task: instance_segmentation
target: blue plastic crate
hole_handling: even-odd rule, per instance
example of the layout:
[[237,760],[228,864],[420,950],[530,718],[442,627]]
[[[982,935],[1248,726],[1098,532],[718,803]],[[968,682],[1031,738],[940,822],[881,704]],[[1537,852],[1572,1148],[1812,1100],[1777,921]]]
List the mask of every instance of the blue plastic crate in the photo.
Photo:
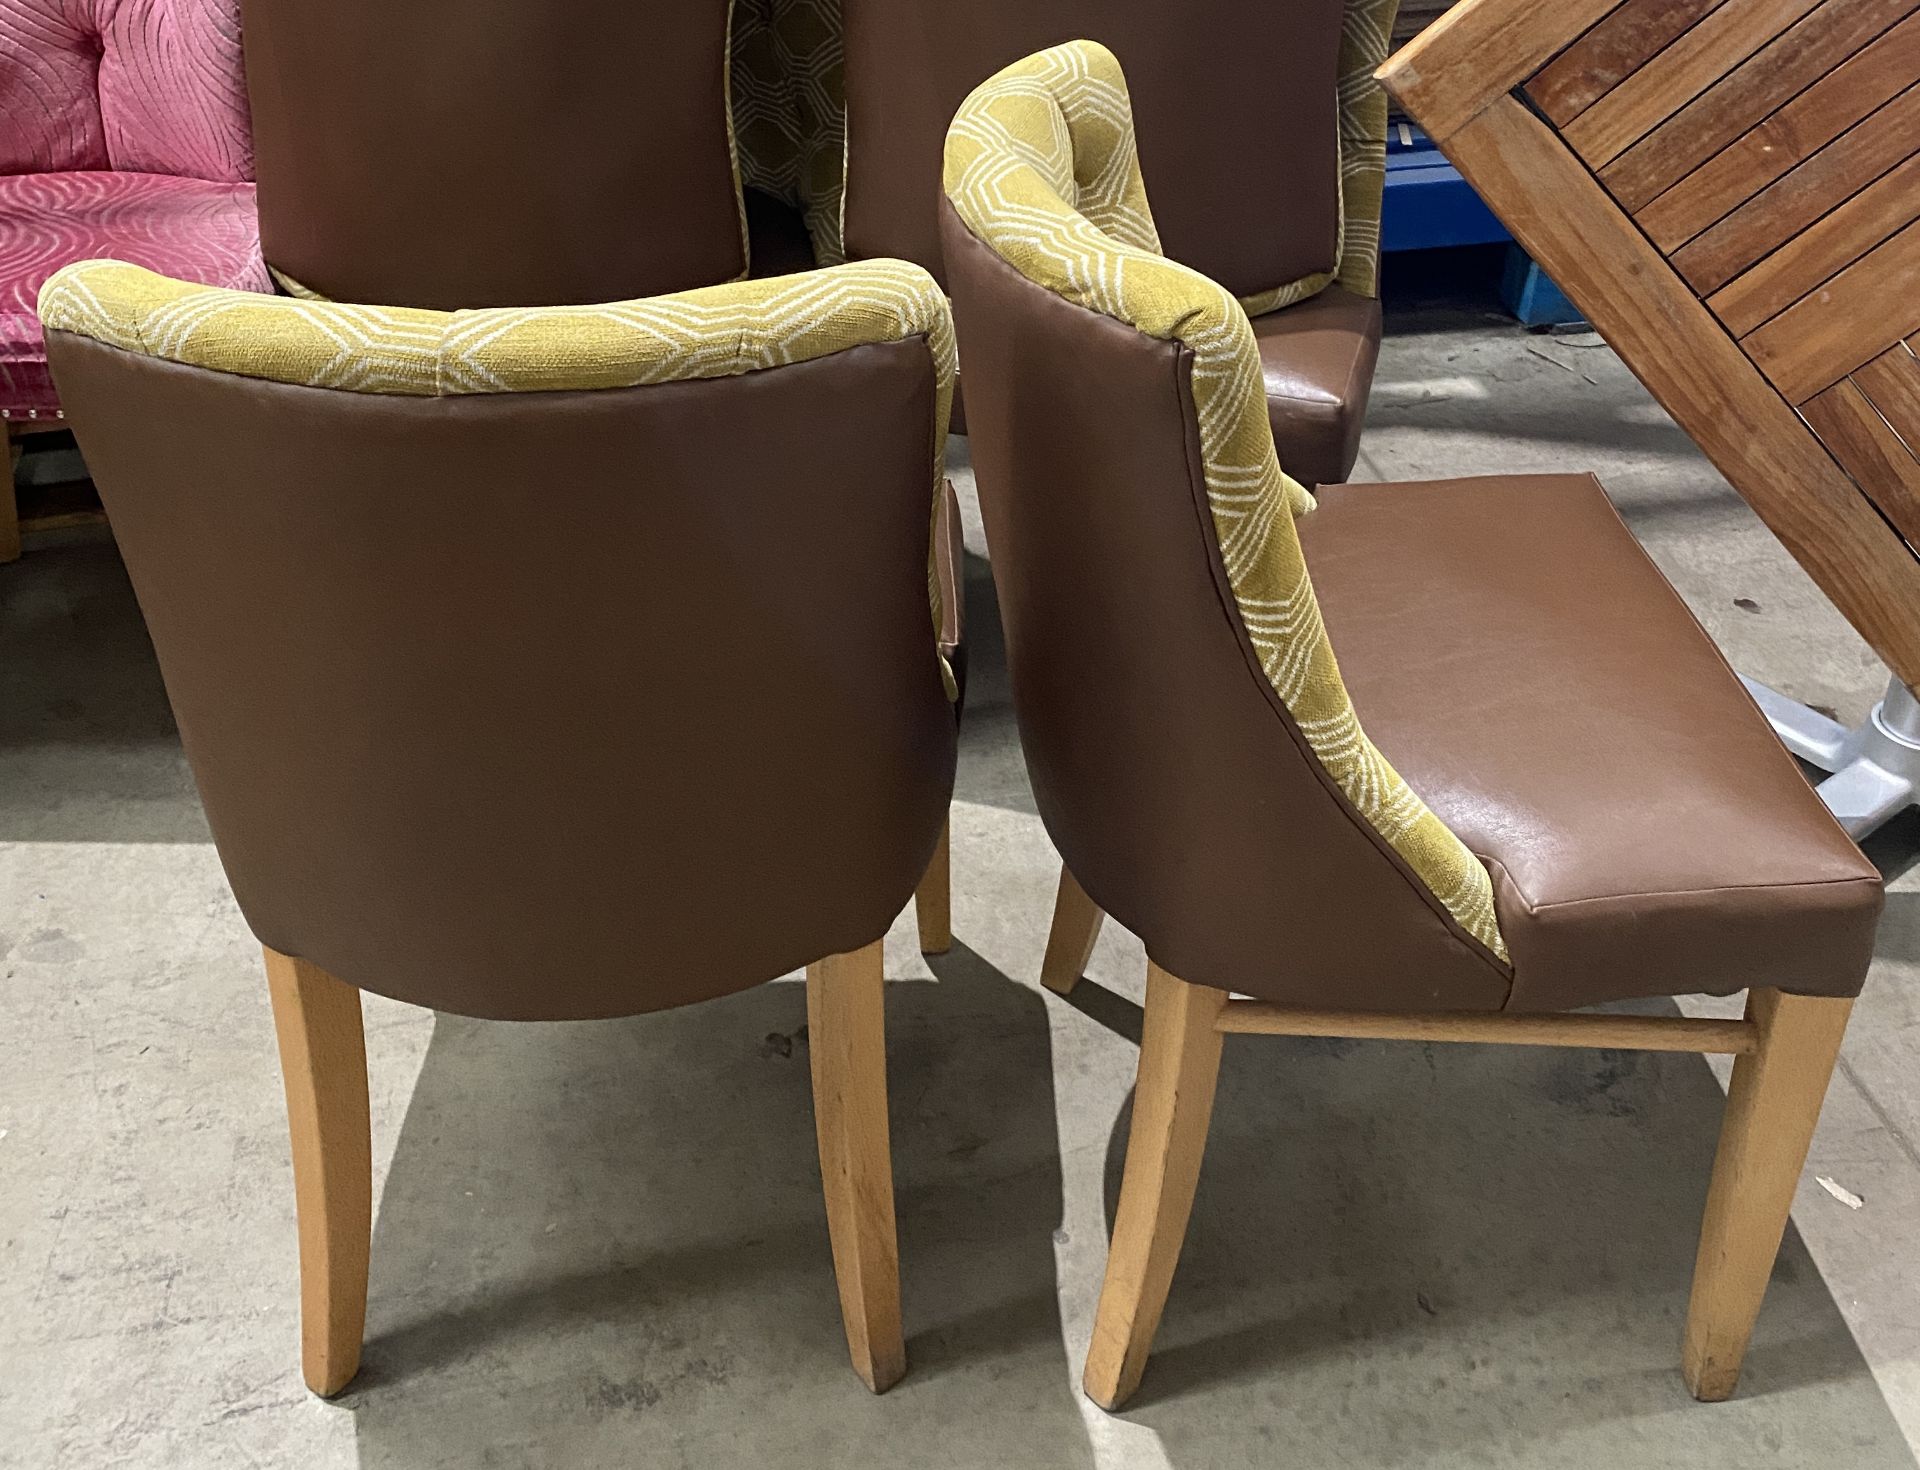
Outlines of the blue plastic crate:
[[1582,313],[1511,238],[1506,228],[1421,130],[1405,123],[1394,123],[1389,132],[1382,223],[1382,250],[1387,253],[1437,248],[1509,243],[1509,253],[1502,281],[1502,301],[1527,326],[1561,325],[1582,321]]
[[1408,124],[1396,123],[1389,128],[1382,224],[1382,251],[1390,252],[1507,242],[1511,237],[1505,227],[1424,133]]

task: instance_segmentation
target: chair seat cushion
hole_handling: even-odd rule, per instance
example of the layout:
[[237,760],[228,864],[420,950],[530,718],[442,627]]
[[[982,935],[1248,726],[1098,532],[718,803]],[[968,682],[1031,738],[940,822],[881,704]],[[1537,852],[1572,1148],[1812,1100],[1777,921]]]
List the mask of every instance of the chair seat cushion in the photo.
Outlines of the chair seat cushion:
[[1513,958],[1513,1010],[1562,1010],[1615,999],[1774,986],[1799,994],[1856,994],[1865,976],[1882,901],[1882,880],[1828,813],[1704,630],[1644,553],[1591,476],[1490,478],[1403,485],[1329,487],[1302,526],[1304,546],[1334,648],[1364,728],[1402,775],[1493,872],[1498,918]]
[[78,260],[106,257],[137,264],[169,276],[197,283],[266,292],[273,288],[260,252],[252,186],[155,174],[75,172],[0,176],[0,328],[0,408],[12,416],[56,410],[58,401],[48,370],[36,304],[41,286],[55,271]]
[[1251,319],[1261,357],[1269,414],[1280,464],[1289,475],[1307,485],[1342,482],[1353,471],[1381,338],[1381,309],[1378,301],[1333,285],[1303,302]]

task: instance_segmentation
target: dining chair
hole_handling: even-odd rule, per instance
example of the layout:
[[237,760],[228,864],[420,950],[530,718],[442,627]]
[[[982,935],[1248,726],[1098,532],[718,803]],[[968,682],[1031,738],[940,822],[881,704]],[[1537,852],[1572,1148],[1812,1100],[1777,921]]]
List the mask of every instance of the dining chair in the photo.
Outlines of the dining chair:
[[[1277,463],[1246,311],[1225,288],[1159,254],[1120,65],[1105,48],[1081,41],[1015,63],[966,99],[946,140],[943,237],[971,398],[971,446],[1003,617],[1016,712],[1039,813],[1065,861],[1042,979],[1063,992],[1077,981],[1105,913],[1143,938],[1148,968],[1140,1062],[1124,1176],[1084,1380],[1089,1396],[1114,1409],[1138,1387],[1174,1273],[1196,1186],[1225,1033],[1323,1035],[1730,1053],[1737,1059],[1700,1241],[1683,1350],[1685,1382],[1703,1400],[1732,1394],[1883,903],[1881,879],[1824,809],[1708,638],[1588,476],[1544,475],[1304,491]],[[1609,1001],[1748,991],[1744,1020],[1608,1014],[1587,1009]]]
[[[829,203],[844,258],[898,257],[918,261],[949,285],[938,231],[942,145],[954,109],[981,78],[1043,47],[1085,36],[1106,45],[1127,65],[1138,113],[1139,150],[1158,205],[1156,217],[1166,253],[1221,282],[1243,301],[1253,325],[1272,429],[1283,467],[1304,483],[1344,481],[1355,463],[1381,337],[1378,274],[1388,103],[1372,72],[1384,61],[1399,0],[1292,0],[1286,4],[1249,4],[1241,0],[975,0],[833,0],[841,24],[843,61],[829,76],[844,87],[842,130],[817,150],[844,168]],[[771,0],[800,11],[820,0]]]
[[904,1372],[884,1064],[881,939],[930,866],[950,798],[957,736],[928,590],[932,506],[941,475],[954,352],[945,297],[920,269],[894,261],[597,306],[443,312],[316,302],[194,287],[122,263],[94,261],[58,273],[40,298],[55,375],[128,565],[222,862],[265,958],[290,1116],[299,1223],[305,1380],[317,1394],[338,1393],[357,1372],[366,1306],[371,1214],[369,1112],[360,991],[475,1017],[528,1021],[628,1016],[736,993],[804,966],[817,1132],[839,1294],[855,1370],[877,1392]]

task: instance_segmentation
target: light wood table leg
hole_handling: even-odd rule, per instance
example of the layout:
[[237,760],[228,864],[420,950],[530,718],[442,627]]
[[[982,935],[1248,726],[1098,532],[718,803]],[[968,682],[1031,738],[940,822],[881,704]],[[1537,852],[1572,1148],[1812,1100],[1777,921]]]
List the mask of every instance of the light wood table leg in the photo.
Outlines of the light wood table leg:
[[359,991],[315,966],[268,949],[265,956],[287,1102],[296,1193],[300,1261],[303,1376],[310,1390],[324,1397],[340,1393],[358,1372],[366,1313],[372,1205],[368,1083]]
[[856,952],[828,957],[807,968],[807,1008],[816,1126],[828,1223],[846,1336],[855,1371],[876,1394],[894,1385],[905,1372],[885,1064],[883,945],[878,941]]
[[1851,1000],[1792,996],[1770,988],[1751,991],[1747,1011],[1759,1032],[1758,1050],[1736,1059],[1704,1216],[1683,1350],[1683,1373],[1689,1389],[1698,1400],[1717,1401],[1732,1396],[1773,1266],[1852,1005]]
[[1043,960],[1041,978],[1046,987],[1062,995],[1069,994],[1083,976],[1104,920],[1104,914],[1093,902],[1063,863],[1057,893],[1055,910]]
[[950,818],[943,825],[936,850],[916,890],[915,902],[920,948],[924,954],[944,954],[950,950],[952,943],[951,915]]
[[1169,1292],[1191,1211],[1212,1110],[1223,1038],[1216,1024],[1228,993],[1183,982],[1150,962],[1139,1066],[1121,1195],[1083,1383],[1086,1394],[1105,1409],[1117,1409],[1137,1389]]

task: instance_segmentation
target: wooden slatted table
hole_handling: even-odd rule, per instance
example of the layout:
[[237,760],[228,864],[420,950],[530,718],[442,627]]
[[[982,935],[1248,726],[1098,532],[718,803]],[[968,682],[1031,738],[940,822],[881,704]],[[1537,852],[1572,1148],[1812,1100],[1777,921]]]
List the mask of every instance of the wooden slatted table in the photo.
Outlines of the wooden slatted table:
[[1751,505],[1894,673],[1888,698],[1866,727],[1851,733],[1775,695],[1762,701],[1795,752],[1841,773],[1821,787],[1830,805],[1859,833],[1913,800],[1920,773],[1920,599],[1920,191],[1920,0],[1466,0],[1386,63],[1380,78]]

